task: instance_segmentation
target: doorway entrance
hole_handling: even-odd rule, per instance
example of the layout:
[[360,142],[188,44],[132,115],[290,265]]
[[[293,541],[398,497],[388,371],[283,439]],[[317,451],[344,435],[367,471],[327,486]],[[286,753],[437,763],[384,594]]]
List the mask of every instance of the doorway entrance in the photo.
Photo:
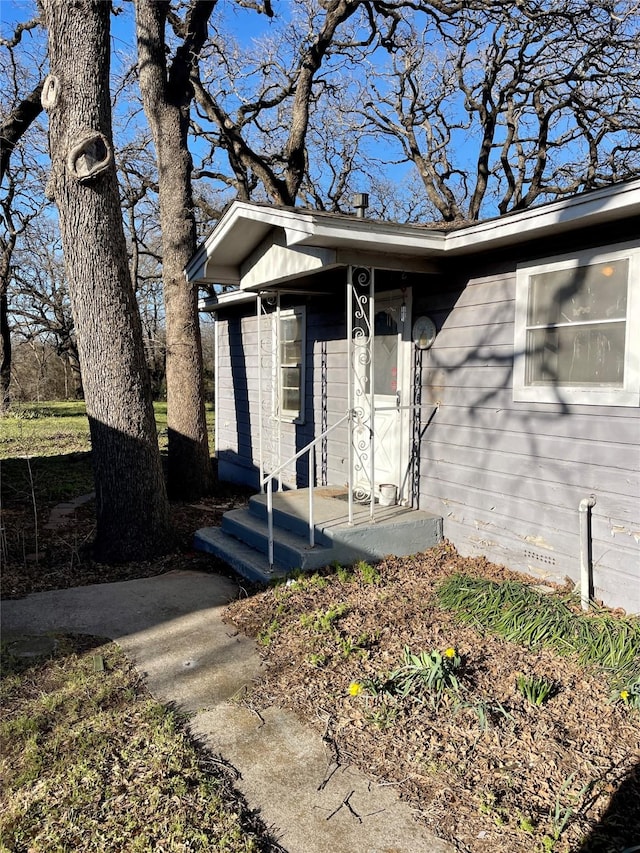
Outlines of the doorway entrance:
[[410,328],[411,309],[408,292],[393,291],[377,295],[374,318],[374,344],[373,348],[374,378],[373,400],[375,441],[374,486],[376,495],[381,484],[397,485],[399,501],[406,497],[406,474],[409,462],[410,414],[408,407],[411,401],[411,351]]
[[361,410],[364,416],[355,431],[356,463],[354,467],[354,487],[359,499],[368,500],[371,493],[371,479],[373,475],[373,496],[379,498],[381,484],[396,486],[398,502],[409,497],[407,475],[409,466],[411,381],[410,291],[395,290],[376,294],[372,320],[373,341],[371,348],[371,366],[366,359],[355,359],[356,382],[363,391],[364,404]]

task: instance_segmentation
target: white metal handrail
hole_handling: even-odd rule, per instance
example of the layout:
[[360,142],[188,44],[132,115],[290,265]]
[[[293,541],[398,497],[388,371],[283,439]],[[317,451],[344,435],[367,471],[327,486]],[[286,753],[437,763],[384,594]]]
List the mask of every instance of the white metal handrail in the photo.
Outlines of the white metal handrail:
[[[356,418],[354,410],[348,412],[335,423],[315,438],[260,481],[261,489],[266,486],[267,500],[268,546],[268,558],[270,569],[274,563],[273,504],[273,482],[276,477],[289,466],[303,456],[308,453],[309,513],[308,526],[309,546],[314,548],[315,542],[314,508],[315,452],[316,445],[338,427],[348,420]],[[384,407],[374,407],[376,411],[396,411],[407,410],[414,411],[432,407],[435,404],[411,404],[402,406]],[[349,470],[349,523],[353,523],[352,494],[352,471]],[[374,498],[372,481],[371,486],[371,515],[373,518],[373,506]],[[439,400],[435,405],[434,412],[438,410],[440,406]]]
[[309,519],[308,526],[310,547],[314,547],[315,541],[314,509],[315,451],[316,445],[335,429],[343,423],[352,417],[352,412],[347,412],[342,418],[315,438],[299,451],[280,465],[266,477],[262,478],[260,484],[263,489],[266,485],[267,498],[268,546],[268,554],[269,566],[273,568],[274,558],[273,512],[273,480],[286,468],[305,454],[309,454],[308,466],[309,498]]

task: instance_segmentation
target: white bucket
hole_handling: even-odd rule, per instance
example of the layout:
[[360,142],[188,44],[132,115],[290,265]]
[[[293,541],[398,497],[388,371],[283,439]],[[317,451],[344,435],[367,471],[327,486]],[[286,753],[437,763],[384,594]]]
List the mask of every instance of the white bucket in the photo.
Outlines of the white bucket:
[[397,504],[397,486],[394,484],[380,484],[379,489],[380,492],[379,501],[380,506],[392,506]]

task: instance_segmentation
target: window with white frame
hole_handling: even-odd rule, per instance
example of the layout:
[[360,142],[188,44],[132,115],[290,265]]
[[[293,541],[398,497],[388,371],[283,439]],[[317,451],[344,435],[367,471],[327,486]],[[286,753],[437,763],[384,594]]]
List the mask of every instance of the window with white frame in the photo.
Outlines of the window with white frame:
[[628,245],[557,258],[547,263],[518,266],[516,284],[514,380],[514,400],[521,401],[637,406],[640,402],[640,279],[640,248]]
[[304,382],[305,366],[304,362],[306,317],[304,306],[298,308],[280,311],[278,317],[277,342],[278,356],[277,409],[276,414],[281,420],[300,422],[304,421]]

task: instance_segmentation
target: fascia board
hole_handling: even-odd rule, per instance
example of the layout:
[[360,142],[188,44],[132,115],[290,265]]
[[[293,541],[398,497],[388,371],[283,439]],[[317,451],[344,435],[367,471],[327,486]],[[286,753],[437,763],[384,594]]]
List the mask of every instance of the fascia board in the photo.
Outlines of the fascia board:
[[309,233],[309,229],[304,220],[305,214],[291,210],[271,209],[267,207],[253,205],[249,202],[235,201],[223,214],[210,234],[187,265],[185,271],[187,279],[217,283],[239,283],[241,278],[240,265],[250,250],[261,242],[272,228],[280,227],[296,235],[301,231],[303,237]]
[[610,220],[627,216],[640,215],[640,181],[634,181],[615,188],[609,187],[520,212],[497,219],[484,221],[447,234],[445,254],[457,255],[500,246],[524,242],[529,239],[563,232],[575,228],[578,223],[583,226],[603,224]]
[[337,248],[351,248],[357,250],[371,250],[398,255],[423,255],[431,257],[445,252],[445,233],[421,227],[354,218],[353,222],[341,220],[335,223],[317,219],[307,224],[308,228],[291,228],[287,230],[287,246],[303,245]]
[[574,229],[580,224],[589,225],[603,223],[622,216],[640,215],[640,179],[525,210],[518,213],[445,232],[422,227],[338,216],[294,209],[274,208],[236,200],[225,212],[208,238],[187,266],[185,272],[189,280],[239,284],[241,280],[240,265],[273,228],[283,228],[287,247],[305,246],[362,251],[375,251],[393,255],[432,258],[445,255],[456,256],[524,242],[530,239]]
[[199,311],[205,313],[214,313],[227,307],[231,307],[238,304],[251,303],[256,301],[256,294],[244,291],[232,291],[234,292],[222,293],[213,297],[208,297],[199,301],[198,306]]

